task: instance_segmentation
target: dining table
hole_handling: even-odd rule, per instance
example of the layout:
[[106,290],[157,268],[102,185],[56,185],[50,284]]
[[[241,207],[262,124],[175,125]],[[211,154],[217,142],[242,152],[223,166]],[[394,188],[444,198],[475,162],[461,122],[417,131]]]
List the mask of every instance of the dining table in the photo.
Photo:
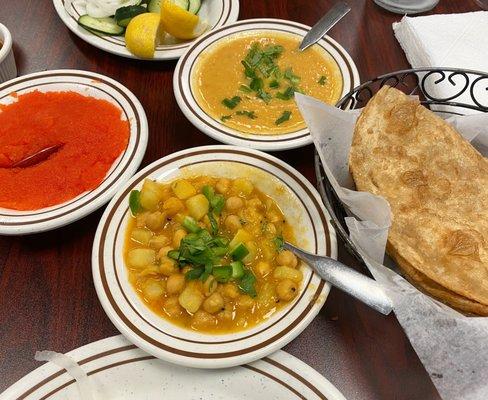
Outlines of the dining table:
[[[97,340],[118,334],[117,330],[106,315],[97,297],[92,279],[91,258],[93,240],[104,206],[90,215],[67,226],[48,232],[30,235],[0,237],[0,393],[39,365],[33,358],[37,350],[48,349],[63,353]],[[384,316],[333,287],[322,310],[308,327],[284,349],[314,368],[339,389],[348,400],[438,400],[440,396],[394,314]],[[217,143],[192,125],[178,108],[173,92],[173,73],[177,61],[147,61],[125,58],[102,51],[85,42],[69,31],[58,16],[51,0],[0,0],[0,20],[12,32],[18,75],[53,69],[79,69],[92,71],[109,76],[129,88],[141,102],[147,115],[149,126],[149,141],[141,168],[162,157],[182,149]],[[352,11],[327,33],[342,45],[356,62],[362,82],[392,71],[410,68],[407,60],[393,33],[392,24],[403,16],[386,11],[371,0],[348,0]],[[289,20],[312,25],[334,4],[335,0],[272,0],[241,0],[239,19],[269,17]],[[293,166],[315,185],[314,146],[272,153]],[[480,10],[475,1],[441,0],[430,13],[457,13]],[[338,242],[339,260],[363,272],[368,273],[347,251],[343,243]]]

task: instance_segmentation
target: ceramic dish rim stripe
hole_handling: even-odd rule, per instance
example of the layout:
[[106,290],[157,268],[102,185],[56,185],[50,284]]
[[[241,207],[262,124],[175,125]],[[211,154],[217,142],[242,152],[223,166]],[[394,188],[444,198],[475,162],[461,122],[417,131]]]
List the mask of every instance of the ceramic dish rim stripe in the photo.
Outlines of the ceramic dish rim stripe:
[[[109,269],[111,284],[103,276],[107,267],[101,267],[104,263],[103,259],[109,256],[116,244],[113,231],[118,220],[119,216],[113,219],[113,215],[121,213],[124,208],[121,203],[125,198],[124,192],[139,184],[144,177],[157,172],[163,172],[164,168],[178,168],[177,164],[180,157],[203,157],[199,152],[204,151],[208,154],[224,155],[229,152],[237,152],[236,159],[229,159],[228,161],[239,163],[238,156],[254,159],[257,155],[264,158],[257,162],[270,165],[270,169],[276,164],[283,168],[283,176],[288,176],[311,191],[309,201],[317,206],[316,212],[323,216],[323,221],[320,225],[328,237],[330,246],[323,242],[322,248],[330,253],[332,257],[337,257],[337,245],[335,232],[329,222],[329,218],[314,187],[297,171],[282,161],[265,153],[251,149],[239,147],[222,145],[196,147],[179,151],[154,162],[143,169],[128,182],[112,200],[101,219],[95,236],[92,257],[92,269],[95,285],[99,299],[108,316],[122,334],[148,352],[162,359],[185,366],[205,368],[215,368],[226,367],[246,363],[264,356],[283,346],[298,335],[309,323],[315,316],[323,305],[330,289],[330,285],[322,281],[312,273],[310,278],[321,287],[316,292],[318,296],[323,296],[323,301],[307,303],[308,299],[303,301],[297,310],[300,314],[289,329],[285,330],[284,326],[286,319],[282,322],[283,326],[267,327],[263,332],[272,328],[276,330],[261,339],[269,341],[256,349],[253,343],[243,347],[243,354],[221,355],[212,351],[183,354],[178,349],[184,341],[179,337],[175,339],[176,345],[175,351],[164,349],[165,345],[139,329],[145,329],[144,322],[137,317],[138,326],[128,320],[126,314],[129,310],[125,304],[121,305],[128,311],[116,310],[119,306],[110,301],[108,295],[112,296],[110,287],[114,284],[113,273]],[[219,344],[210,343],[204,350],[215,350]],[[105,236],[110,228],[111,232],[107,246]],[[174,329],[184,333],[184,329],[171,325]],[[206,161],[210,162],[216,157],[211,157]],[[240,335],[247,335],[244,330]],[[152,329],[149,333],[156,335]],[[123,211],[122,218],[127,214]],[[121,297],[117,291],[116,296]],[[259,338],[261,332],[255,337]]]
[[[108,369],[116,368],[121,365],[137,362],[143,362],[157,359],[130,343],[121,335],[116,335],[87,344],[65,353],[74,359],[91,376]],[[275,367],[283,373],[307,387],[321,399],[330,399],[324,391],[331,392],[335,400],[345,400],[342,394],[322,375],[315,369],[298,358],[282,350],[278,351],[256,362],[236,367],[250,370],[273,380],[283,386],[286,384],[284,377],[273,376],[273,369],[264,371],[262,364]],[[56,387],[41,398],[48,398],[76,382],[66,371],[49,363],[45,363],[28,373],[11,385],[0,395],[0,399],[9,399],[15,395],[18,400],[26,399],[58,378],[65,378],[64,382],[59,382]],[[118,362],[111,362],[110,358],[117,358]],[[35,397],[40,399],[41,393]],[[94,367],[101,364],[98,368]]]
[[[122,57],[146,61],[157,61],[177,59],[183,54],[193,41],[178,43],[171,45],[160,45],[156,47],[154,59],[142,59],[131,54],[125,47],[125,41],[114,36],[109,38],[91,33],[79,27],[77,22],[71,14],[69,14],[65,8],[65,0],[51,0],[59,17],[65,26],[76,36],[87,43],[103,51]],[[237,21],[240,9],[240,5],[239,0],[220,0],[222,7],[222,12],[214,26],[210,29],[215,29],[226,25],[227,23]],[[206,0],[210,2],[216,0]]]
[[[291,133],[272,135],[275,139],[262,135],[243,133],[219,123],[202,109],[193,97],[191,79],[194,64],[205,49],[226,38],[225,33],[232,35],[255,30],[260,31],[269,30],[295,34],[299,31],[303,34],[310,30],[310,26],[287,20],[268,18],[258,18],[237,21],[209,32],[196,40],[178,62],[173,75],[173,89],[178,105],[188,120],[197,128],[214,139],[227,144],[236,145],[267,151],[274,151],[285,150],[300,147],[311,143],[312,139],[307,127]],[[341,97],[360,83],[357,67],[348,52],[336,41],[326,35],[318,43],[335,61],[340,68],[343,84]],[[213,38],[212,43],[206,43]],[[343,63],[345,69],[340,67]]]
[[[47,231],[67,225],[91,213],[109,201],[123,183],[134,174],[142,161],[147,146],[148,136],[148,125],[146,115],[141,104],[134,94],[122,84],[107,76],[89,71],[70,69],[60,69],[37,72],[25,75],[8,81],[0,85],[0,93],[11,87],[16,91],[57,84],[62,85],[70,85],[88,88],[102,92],[117,103],[126,117],[135,118],[134,121],[130,121],[130,134],[128,144],[126,148],[112,165],[107,175],[97,187],[63,203],[42,209],[22,212],[16,210],[0,209],[0,234],[9,235],[20,235]],[[114,96],[122,98],[129,108],[125,108]],[[73,90],[83,94],[83,90]],[[110,176],[117,171],[117,176]],[[6,92],[4,97],[8,96],[10,92]],[[24,219],[34,217],[28,221]],[[35,83],[29,86],[29,82]]]

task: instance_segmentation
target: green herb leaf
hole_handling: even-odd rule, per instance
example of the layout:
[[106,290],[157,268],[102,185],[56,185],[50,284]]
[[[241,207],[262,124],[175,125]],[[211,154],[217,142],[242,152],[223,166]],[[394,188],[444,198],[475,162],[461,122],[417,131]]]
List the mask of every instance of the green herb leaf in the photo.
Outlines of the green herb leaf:
[[267,92],[261,89],[257,92],[257,97],[262,99],[265,103],[269,103],[269,102],[272,98],[272,96]]
[[208,277],[212,274],[213,267],[212,264],[208,264],[204,266],[204,271],[199,278],[204,282],[206,281]]
[[251,93],[252,91],[252,90],[249,86],[245,85],[240,85],[239,90],[246,93]]
[[275,122],[276,125],[279,125],[286,121],[288,121],[290,119],[291,113],[290,111],[284,111],[282,114]]
[[296,85],[299,83],[300,83],[301,78],[293,73],[292,68],[287,68],[284,72],[283,77],[289,81],[294,85]]
[[241,115],[246,116],[251,119],[253,119],[257,118],[254,111],[238,111],[237,110],[236,115]]
[[138,190],[133,190],[130,192],[129,199],[129,207],[133,216],[137,214],[141,211],[142,207],[140,203],[140,191]]
[[284,238],[282,236],[278,236],[273,239],[273,243],[275,244],[277,251],[281,251],[283,250],[284,242]]
[[213,211],[218,215],[221,213],[225,204],[225,198],[222,196],[224,195],[216,194],[210,202],[210,206],[211,206]]
[[237,96],[235,96],[230,99],[226,98],[225,99],[221,101],[223,105],[230,109],[234,109],[241,101],[242,100],[241,97]]
[[250,84],[250,88],[254,91],[256,91],[256,92],[262,89],[264,85],[263,80],[264,79],[258,78],[253,78]]
[[323,84],[324,86],[327,80],[326,76],[322,75],[317,82],[318,84],[323,86]]
[[296,90],[294,87],[290,86],[284,91],[282,92],[277,92],[275,95],[276,98],[287,101],[288,100],[292,99]]
[[232,118],[232,116],[230,115],[225,115],[221,116],[221,121],[224,122],[227,120]]
[[197,266],[187,272],[185,275],[186,280],[196,280],[200,278],[204,272],[205,271],[205,267],[203,266]]
[[269,84],[269,87],[275,89],[280,87],[280,83],[275,79],[276,80],[272,80]]
[[255,288],[256,278],[253,274],[249,269],[245,269],[243,277],[239,279],[238,284],[239,289],[246,294],[250,295],[252,297],[256,297],[257,293]]

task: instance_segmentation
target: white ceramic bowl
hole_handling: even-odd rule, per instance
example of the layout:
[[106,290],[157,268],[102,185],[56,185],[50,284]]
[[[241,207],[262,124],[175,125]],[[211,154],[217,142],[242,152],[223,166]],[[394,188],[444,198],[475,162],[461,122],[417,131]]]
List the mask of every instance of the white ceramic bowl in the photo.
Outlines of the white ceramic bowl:
[[93,278],[100,301],[110,319],[124,336],[139,347],[159,358],[185,366],[204,368],[221,368],[244,364],[261,358],[281,348],[297,336],[312,320],[325,302],[330,289],[329,284],[323,281],[307,266],[301,266],[304,276],[299,295],[286,307],[272,315],[268,320],[250,329],[230,334],[204,334],[182,328],[153,313],[138,296],[129,281],[123,257],[123,251],[128,218],[128,198],[132,189],[140,188],[144,179],[149,178],[161,181],[171,181],[182,176],[208,175],[226,177],[246,176],[262,191],[273,197],[283,211],[289,223],[294,225],[298,245],[312,252],[337,257],[337,248],[335,232],[328,222],[330,218],[324,208],[316,190],[301,174],[279,159],[259,151],[231,146],[204,146],[177,152],[152,163],[127,182],[108,206],[101,220],[95,237],[92,255]]
[[[73,33],[83,40],[104,51],[121,56],[131,58],[138,58],[126,49],[124,36],[120,36],[98,35],[83,28],[77,22],[78,17],[86,13],[85,7],[77,3],[73,5],[73,10],[71,14],[65,9],[66,0],[53,0],[56,11],[63,22]],[[203,0],[201,8],[198,15],[210,25],[210,30],[216,29],[229,23],[234,22],[238,19],[239,9],[239,0]],[[149,60],[150,61],[173,59],[179,58],[193,42],[192,40],[188,41],[181,41],[171,38],[158,45],[155,51],[154,58]]]
[[1,45],[0,52],[0,83],[1,83],[14,78],[17,76],[17,70],[14,57],[13,50],[13,42],[12,37],[9,31],[6,26],[0,23],[0,41]]
[[122,110],[124,117],[129,121],[130,129],[129,141],[125,150],[115,161],[104,179],[97,188],[82,194],[66,202],[50,207],[32,211],[22,211],[0,208],[0,234],[7,235],[18,235],[42,232],[66,225],[83,217],[94,211],[109,201],[119,188],[135,173],[141,162],[146,149],[148,137],[148,128],[146,116],[143,107],[135,96],[125,87],[114,80],[103,75],[81,70],[53,70],[30,74],[0,84],[0,104],[8,104],[15,101],[15,94],[19,95],[36,90],[43,92],[54,91],[72,91],[109,101]]
[[[207,114],[199,105],[193,93],[192,84],[196,62],[200,56],[211,46],[231,35],[237,35],[251,31],[258,31],[284,32],[303,37],[311,28],[305,25],[291,21],[274,19],[251,19],[237,22],[210,32],[193,43],[184,56],[180,58],[175,70],[173,80],[173,88],[178,105],[190,122],[201,131],[220,142],[267,151],[273,151],[284,150],[304,146],[312,142],[308,127],[295,132],[272,135],[263,135],[244,133],[229,127]],[[341,98],[359,84],[359,75],[356,67],[352,59],[343,47],[329,36],[326,36],[316,44],[321,47],[335,60],[341,72],[343,81]]]

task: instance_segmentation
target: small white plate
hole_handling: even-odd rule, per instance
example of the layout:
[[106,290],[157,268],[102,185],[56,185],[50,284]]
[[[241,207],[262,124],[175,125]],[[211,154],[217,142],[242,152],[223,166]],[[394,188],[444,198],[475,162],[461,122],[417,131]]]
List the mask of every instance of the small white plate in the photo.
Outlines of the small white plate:
[[[86,14],[86,10],[80,5],[73,4],[74,10],[74,15],[70,15],[65,7],[66,0],[53,0],[56,11],[64,23],[72,32],[83,40],[100,49],[121,56],[131,58],[138,58],[128,51],[125,45],[125,41],[124,36],[97,35],[81,27],[77,22],[79,16]],[[233,22],[237,21],[239,12],[239,0],[203,0],[199,15],[202,19],[207,21],[212,30]],[[159,60],[178,59],[194,41],[179,41],[173,38],[169,39],[157,46],[153,59],[148,60]]]
[[148,127],[146,115],[142,106],[136,97],[125,87],[116,81],[103,75],[81,70],[52,70],[27,75],[11,80],[0,85],[0,104],[7,104],[16,100],[12,94],[20,95],[36,90],[43,92],[54,91],[71,91],[109,101],[122,110],[124,118],[130,122],[130,133],[128,145],[124,151],[115,161],[104,179],[96,189],[81,194],[66,202],[50,207],[32,211],[22,211],[0,208],[0,235],[18,235],[36,233],[51,230],[71,223],[89,214],[108,202],[120,187],[124,183],[135,173],[143,158],[146,149],[148,138]]
[[[82,347],[68,353],[82,368],[88,374],[88,383],[93,394],[93,399],[113,400],[196,399],[233,400],[278,400],[291,399],[314,400],[345,400],[344,396],[325,378],[305,363],[285,352],[279,351],[261,360],[235,368],[217,371],[212,371],[179,367],[154,358],[128,342],[121,336],[114,336]],[[81,398],[74,380],[65,370],[48,363],[38,368],[17,382],[0,395],[0,400],[22,399],[27,400],[75,400]]]
[[328,222],[330,218],[326,212],[315,189],[301,174],[279,159],[255,150],[229,146],[204,146],[177,152],[161,159],[144,168],[123,187],[108,206],[101,220],[95,237],[92,256],[92,269],[95,286],[102,305],[110,319],[124,336],[139,347],[161,359],[185,366],[204,368],[221,368],[244,364],[261,358],[283,347],[305,329],[322,307],[331,287],[306,266],[302,267],[304,276],[299,296],[287,307],[271,316],[267,321],[247,330],[230,334],[204,334],[179,327],[152,312],[141,300],[129,282],[123,255],[124,240],[128,219],[128,199],[131,189],[140,188],[144,179],[149,178],[161,181],[170,181],[183,176],[207,175],[227,177],[247,177],[262,191],[275,199],[283,211],[289,223],[294,225],[298,244],[311,252],[337,257],[337,246],[335,232]]
[[[192,86],[192,79],[195,69],[196,61],[203,52],[218,41],[223,40],[229,36],[252,31],[265,31],[290,33],[302,37],[312,28],[305,25],[291,21],[274,19],[251,19],[236,22],[214,31],[200,38],[193,44],[179,61],[176,67],[173,78],[173,86],[176,99],[180,108],[192,124],[207,135],[221,142],[234,145],[243,146],[266,151],[276,151],[290,149],[304,146],[312,142],[308,127],[292,133],[270,135],[263,135],[244,133],[229,127],[208,115],[199,105],[193,93]],[[329,36],[326,36],[316,44],[330,54],[337,64],[342,74],[343,82],[343,88],[340,98],[341,98],[359,84],[359,73],[352,59],[343,47]]]

